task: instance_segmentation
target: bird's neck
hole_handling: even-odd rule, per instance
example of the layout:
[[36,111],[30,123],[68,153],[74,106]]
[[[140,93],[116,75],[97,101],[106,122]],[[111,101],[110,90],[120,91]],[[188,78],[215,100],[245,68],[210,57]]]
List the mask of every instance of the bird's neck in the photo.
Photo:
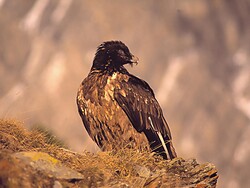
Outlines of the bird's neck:
[[104,65],[98,63],[94,63],[96,62],[94,61],[93,65],[90,71],[90,73],[96,73],[107,74],[111,75],[115,72],[117,72],[125,74],[129,74],[129,73],[124,66],[113,66],[112,63],[108,63]]

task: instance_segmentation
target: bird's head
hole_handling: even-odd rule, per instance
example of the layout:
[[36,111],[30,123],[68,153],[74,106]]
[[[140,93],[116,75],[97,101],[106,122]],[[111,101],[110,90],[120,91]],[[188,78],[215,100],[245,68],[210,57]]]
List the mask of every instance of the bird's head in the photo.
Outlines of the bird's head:
[[108,41],[103,43],[98,47],[96,54],[95,55],[95,56],[92,69],[105,70],[119,70],[124,68],[123,65],[128,64],[132,65],[134,64],[138,64],[138,58],[131,54],[128,48],[125,44],[120,41]]

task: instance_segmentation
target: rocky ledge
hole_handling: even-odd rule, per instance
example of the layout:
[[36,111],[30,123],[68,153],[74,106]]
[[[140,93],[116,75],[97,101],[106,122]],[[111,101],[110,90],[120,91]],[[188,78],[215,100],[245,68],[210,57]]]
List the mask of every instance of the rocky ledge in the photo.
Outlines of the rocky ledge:
[[94,154],[87,152],[77,153],[61,147],[56,144],[52,139],[38,131],[29,131],[25,130],[21,123],[15,121],[5,120],[0,120],[0,183],[5,187],[52,187],[56,188],[65,187],[146,187],[150,188],[159,187],[195,187],[199,188],[208,187],[216,187],[218,177],[216,167],[212,164],[208,163],[202,164],[198,164],[195,159],[185,160],[181,158],[177,158],[170,161],[164,160],[149,153],[141,153],[137,151],[129,149],[123,149],[118,152],[101,152]]

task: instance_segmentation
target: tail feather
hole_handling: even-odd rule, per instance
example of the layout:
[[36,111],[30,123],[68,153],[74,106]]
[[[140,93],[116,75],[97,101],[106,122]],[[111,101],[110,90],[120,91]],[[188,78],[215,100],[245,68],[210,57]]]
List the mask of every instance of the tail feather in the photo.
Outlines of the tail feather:
[[163,147],[168,159],[170,159],[169,152],[168,151],[165,143],[161,133],[158,131],[157,132],[158,136],[161,142],[162,147]]
[[[154,126],[150,117],[148,117],[152,130],[156,132],[157,133],[157,137],[158,143],[155,139],[153,142],[152,147],[151,147],[153,151],[155,151],[161,155],[166,159],[172,159],[176,157],[177,157],[177,155],[173,146],[171,139],[168,138],[170,137],[164,138],[161,132],[156,130]],[[152,140],[152,134],[148,132],[146,135],[149,139],[150,140]],[[151,138],[151,139],[149,138],[150,136]]]

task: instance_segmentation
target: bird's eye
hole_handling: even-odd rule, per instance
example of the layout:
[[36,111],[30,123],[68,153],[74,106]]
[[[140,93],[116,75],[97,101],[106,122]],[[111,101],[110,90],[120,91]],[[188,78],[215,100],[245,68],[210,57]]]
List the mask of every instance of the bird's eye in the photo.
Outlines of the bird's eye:
[[123,50],[118,50],[118,54],[123,57],[124,55],[125,57],[125,54]]

